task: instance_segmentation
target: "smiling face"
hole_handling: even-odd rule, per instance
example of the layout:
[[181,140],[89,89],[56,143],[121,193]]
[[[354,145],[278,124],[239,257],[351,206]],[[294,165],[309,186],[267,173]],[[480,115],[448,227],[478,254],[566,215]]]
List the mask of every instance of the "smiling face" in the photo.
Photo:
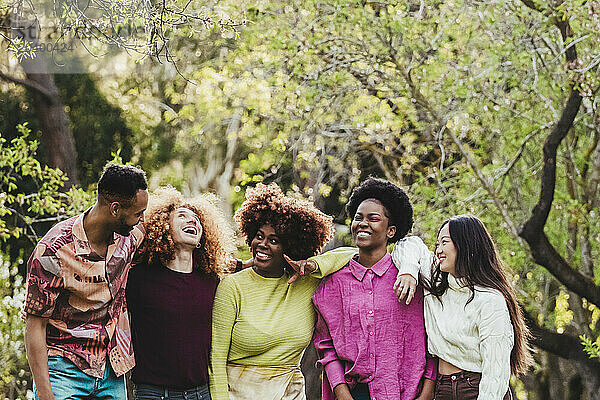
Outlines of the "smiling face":
[[256,272],[265,277],[278,277],[283,274],[285,263],[283,256],[283,247],[279,237],[273,228],[270,224],[264,224],[257,232],[252,240],[250,245],[254,260],[254,268]]
[[446,223],[439,231],[435,252],[440,264],[441,271],[450,273],[455,277],[455,266],[457,254],[457,250],[451,238],[449,230],[449,223]]
[[196,247],[202,237],[203,229],[199,218],[194,211],[186,207],[181,207],[174,210],[171,215],[171,232],[174,243],[178,247]]
[[396,230],[396,226],[389,226],[389,219],[386,215],[386,209],[377,199],[366,199],[358,207],[351,224],[351,230],[353,239],[359,249],[364,250],[372,250],[386,248],[388,239],[394,236]]

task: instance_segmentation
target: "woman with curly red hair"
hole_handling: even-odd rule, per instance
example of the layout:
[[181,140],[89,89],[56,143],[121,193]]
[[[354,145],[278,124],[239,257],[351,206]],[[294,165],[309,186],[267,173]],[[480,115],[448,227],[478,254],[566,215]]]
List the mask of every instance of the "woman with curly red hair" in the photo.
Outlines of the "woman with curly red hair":
[[218,282],[235,249],[233,231],[216,204],[216,196],[207,194],[187,200],[174,188],[161,188],[151,196],[144,220],[146,237],[140,259],[130,272],[126,292],[128,306],[131,313],[132,334],[136,363],[132,376],[137,400],[182,399],[191,395],[200,400],[209,400],[208,369],[211,340],[212,306]]
[[210,386],[213,400],[259,399],[264,400],[305,399],[304,380],[299,365],[303,352],[310,342],[315,322],[315,314],[311,302],[311,298],[323,274],[330,271],[316,271],[311,275],[292,284],[287,283],[294,272],[285,261],[284,253],[294,259],[305,259],[318,253],[323,246],[333,235],[332,218],[319,211],[312,203],[285,196],[278,186],[260,184],[247,190],[246,200],[236,212],[235,217],[253,255],[253,267],[224,278],[218,287],[213,310],[213,341],[211,357]]

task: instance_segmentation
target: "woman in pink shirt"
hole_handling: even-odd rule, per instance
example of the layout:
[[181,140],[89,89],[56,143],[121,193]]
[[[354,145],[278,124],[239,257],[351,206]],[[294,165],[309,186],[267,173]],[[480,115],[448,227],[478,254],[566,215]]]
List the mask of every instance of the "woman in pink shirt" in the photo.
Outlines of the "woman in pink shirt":
[[370,178],[354,189],[346,208],[347,214],[352,218],[351,227],[352,238],[358,248],[358,254],[344,268],[324,279],[313,296],[313,302],[317,311],[318,319],[315,330],[314,340],[319,356],[318,364],[323,365],[323,400],[361,400],[365,399],[378,400],[433,400],[435,373],[435,361],[427,357],[423,310],[423,290],[419,287],[413,301],[408,305],[399,302],[393,288],[397,271],[387,250],[387,244],[394,242],[405,236],[412,227],[413,213],[408,197],[403,190],[388,182]]

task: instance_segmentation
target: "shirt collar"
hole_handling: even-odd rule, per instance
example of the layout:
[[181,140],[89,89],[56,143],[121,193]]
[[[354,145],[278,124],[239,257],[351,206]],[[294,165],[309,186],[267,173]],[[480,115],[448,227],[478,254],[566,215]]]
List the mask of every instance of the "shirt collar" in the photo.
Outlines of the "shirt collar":
[[[91,255],[92,249],[87,238],[83,225],[84,217],[88,214],[92,207],[90,207],[85,211],[77,216],[75,221],[73,225],[72,231],[74,238],[74,250],[76,255]],[[113,233],[112,244],[117,240],[117,233]]]
[[89,255],[92,250],[88,240],[83,226],[83,222],[85,215],[89,212],[91,208],[90,208],[83,213],[77,216],[72,228],[72,232],[74,237],[74,250],[76,255]]
[[392,259],[390,254],[386,252],[386,255],[382,258],[370,268],[366,268],[356,260],[354,258],[350,260],[349,265],[350,270],[353,275],[357,280],[362,281],[365,275],[369,269],[373,271],[376,275],[380,277],[384,275],[392,264]]
[[452,274],[448,274],[448,284],[450,289],[461,292],[469,291],[470,290],[468,286],[464,285],[462,285],[460,281],[455,278]]

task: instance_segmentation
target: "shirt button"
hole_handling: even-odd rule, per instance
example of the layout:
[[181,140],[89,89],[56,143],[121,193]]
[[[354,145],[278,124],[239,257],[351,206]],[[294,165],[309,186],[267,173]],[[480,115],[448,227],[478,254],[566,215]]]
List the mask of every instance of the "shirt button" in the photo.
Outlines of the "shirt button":
[[371,353],[370,356],[370,358],[374,358],[374,354]]
[[368,333],[370,334],[368,335],[373,336],[374,332],[372,331]]
[[451,378],[453,381],[456,380],[456,376],[451,376]]
[[372,289],[371,291],[370,289],[368,292],[369,295],[372,295],[373,293]]
[[369,310],[368,313],[369,315],[373,315],[373,310]]

